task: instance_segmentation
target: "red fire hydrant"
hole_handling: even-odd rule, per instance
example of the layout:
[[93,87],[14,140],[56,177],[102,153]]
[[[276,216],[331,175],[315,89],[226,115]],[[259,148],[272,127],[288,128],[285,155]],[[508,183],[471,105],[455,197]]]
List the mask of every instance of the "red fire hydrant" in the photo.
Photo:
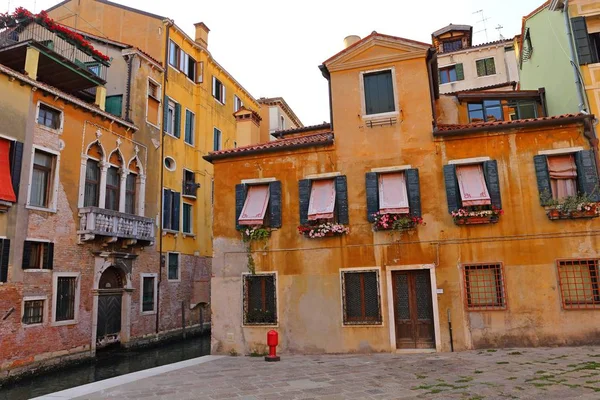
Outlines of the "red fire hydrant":
[[278,344],[278,333],[274,330],[270,330],[267,334],[267,344],[269,347],[269,355],[265,357],[265,361],[270,362],[280,361],[280,357],[276,355],[276,348]]

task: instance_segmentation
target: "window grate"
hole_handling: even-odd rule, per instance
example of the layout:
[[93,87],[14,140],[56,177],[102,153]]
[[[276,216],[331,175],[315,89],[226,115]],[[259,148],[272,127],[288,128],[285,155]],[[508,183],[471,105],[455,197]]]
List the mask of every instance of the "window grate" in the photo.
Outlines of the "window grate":
[[31,300],[24,302],[24,313],[22,319],[23,324],[39,324],[43,323],[43,310],[44,300]]
[[345,325],[373,325],[382,323],[382,318],[380,302],[380,296],[378,275],[377,271],[343,271],[342,276],[343,302],[343,321]]
[[56,313],[56,321],[74,320],[75,316],[75,301],[76,281],[76,277],[58,277],[57,286]]
[[577,259],[573,260],[560,260],[557,262],[558,266],[558,273],[563,309],[596,309],[600,308],[600,294],[598,282],[599,271],[598,266],[599,260],[595,259]]
[[492,264],[473,264],[464,266],[464,273],[466,296],[466,303],[467,309],[482,310],[497,310],[506,308],[506,302],[502,263],[494,263]]
[[243,288],[244,304],[244,325],[272,325],[277,323],[275,274],[261,274],[259,275],[245,275]]

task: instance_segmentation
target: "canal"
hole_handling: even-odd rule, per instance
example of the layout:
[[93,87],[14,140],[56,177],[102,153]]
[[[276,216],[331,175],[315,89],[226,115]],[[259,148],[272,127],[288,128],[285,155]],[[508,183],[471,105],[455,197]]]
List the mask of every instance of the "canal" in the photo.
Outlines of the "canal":
[[143,348],[131,350],[126,350],[118,348],[99,351],[96,358],[87,362],[47,373],[42,375],[26,378],[5,387],[0,387],[0,400],[23,400],[110,378],[142,370],[156,367],[210,354],[210,335],[202,336],[149,348]]

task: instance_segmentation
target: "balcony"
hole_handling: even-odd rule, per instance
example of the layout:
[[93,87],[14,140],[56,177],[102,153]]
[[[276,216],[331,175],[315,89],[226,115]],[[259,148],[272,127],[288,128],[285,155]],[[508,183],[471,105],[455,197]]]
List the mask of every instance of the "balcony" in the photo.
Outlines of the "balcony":
[[150,218],[94,207],[85,207],[79,209],[80,225],[78,232],[80,243],[92,241],[99,237],[103,238],[106,243],[113,243],[120,239],[124,240],[124,246],[136,244],[139,240],[144,245],[152,245],[155,237],[154,220]]

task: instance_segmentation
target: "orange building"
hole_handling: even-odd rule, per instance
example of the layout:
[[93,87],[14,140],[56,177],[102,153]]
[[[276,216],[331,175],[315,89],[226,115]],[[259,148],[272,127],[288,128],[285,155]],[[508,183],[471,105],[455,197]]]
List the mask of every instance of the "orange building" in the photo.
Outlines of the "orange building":
[[280,348],[285,352],[317,353],[414,351],[418,349],[445,351],[488,347],[562,345],[598,342],[600,297],[598,283],[599,252],[597,144],[589,115],[579,114],[546,117],[543,91],[509,92],[462,92],[447,96],[439,96],[436,52],[430,45],[374,32],[326,60],[320,68],[331,85],[332,122],[324,125],[281,132],[281,138],[272,142],[209,153],[205,158],[214,164],[215,186],[213,278],[211,284],[212,334],[220,352],[263,352],[265,332],[276,328],[280,334]]

